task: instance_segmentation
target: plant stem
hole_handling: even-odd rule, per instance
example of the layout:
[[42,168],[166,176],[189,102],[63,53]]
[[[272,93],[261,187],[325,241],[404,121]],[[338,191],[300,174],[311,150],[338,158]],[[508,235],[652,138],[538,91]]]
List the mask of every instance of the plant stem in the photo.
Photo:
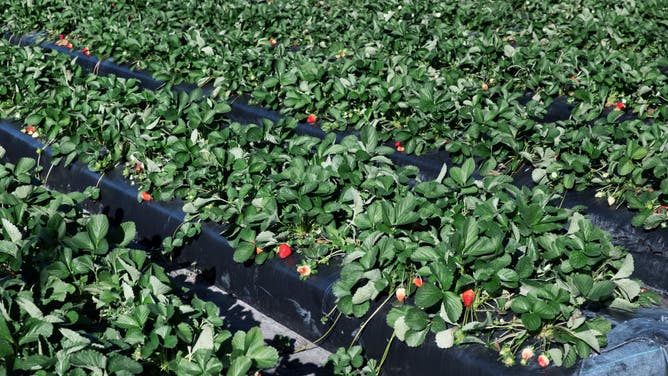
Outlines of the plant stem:
[[336,325],[342,314],[343,313],[339,312],[333,323],[323,335],[317,339],[297,349],[292,354],[296,354],[300,352],[308,350],[315,347],[318,343],[325,339],[331,332]]
[[378,366],[375,371],[378,375],[388,355],[389,351],[390,348],[396,335],[397,334],[393,331],[392,335],[386,346],[383,354]]
[[394,291],[392,291],[392,293],[388,295],[388,296],[372,314],[371,314],[367,320],[366,320],[361,324],[359,329],[348,348],[350,349],[356,343],[360,336],[362,332],[368,324],[374,317],[383,307],[394,295]]

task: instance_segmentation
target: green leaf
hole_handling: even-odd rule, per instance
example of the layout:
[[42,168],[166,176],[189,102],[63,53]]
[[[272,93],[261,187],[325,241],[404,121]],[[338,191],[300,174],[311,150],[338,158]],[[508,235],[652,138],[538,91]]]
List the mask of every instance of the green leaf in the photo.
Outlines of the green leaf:
[[440,288],[429,282],[425,282],[422,286],[418,288],[415,294],[414,301],[416,306],[423,308],[428,308],[434,305],[439,302],[443,299],[444,295]]
[[17,162],[15,166],[14,171],[17,176],[20,176],[25,174],[29,171],[36,165],[36,161],[34,159],[28,158],[20,158]]
[[475,163],[473,159],[469,158],[463,163],[461,167],[452,167],[450,170],[450,176],[457,184],[461,186],[465,186],[475,169]]
[[610,303],[609,307],[613,309],[624,310],[622,311],[632,312],[636,310],[638,308],[639,304],[635,303],[633,303],[625,299],[617,298],[616,298]]
[[355,292],[352,298],[352,303],[356,305],[356,304],[360,304],[365,302],[371,300],[375,299],[379,293],[375,287],[375,282],[370,280],[363,286],[358,288]]
[[7,254],[13,257],[13,258],[17,258],[19,255],[19,250],[16,244],[9,241],[4,240],[0,240],[0,252]]
[[625,297],[629,300],[633,300],[640,294],[641,288],[640,284],[634,280],[626,279],[621,279],[614,281],[618,288],[624,293]]
[[408,327],[413,330],[422,330],[426,328],[429,323],[429,318],[427,314],[423,311],[417,308],[413,307],[409,309],[405,316],[405,322]]
[[463,305],[459,296],[452,292],[449,291],[445,293],[442,305],[441,304],[440,316],[447,322],[451,324],[455,324],[461,316],[463,311]]
[[125,222],[120,225],[121,240],[117,244],[121,247],[127,246],[131,242],[133,241],[136,235],[136,226],[134,222]]
[[523,256],[519,258],[517,263],[516,270],[519,278],[523,279],[528,278],[533,274],[534,270],[534,266],[533,262],[529,256]]
[[561,349],[557,348],[552,348],[547,351],[550,357],[556,366],[561,367],[563,363],[563,353]]
[[516,51],[516,49],[512,46],[509,44],[505,44],[503,49],[504,53],[505,56],[511,58],[515,55]]
[[524,296],[518,296],[511,301],[511,306],[510,306],[513,312],[518,313],[523,313],[527,312],[531,309],[532,305],[530,299]]
[[453,347],[454,343],[454,334],[455,328],[451,328],[446,330],[441,331],[436,334],[436,343],[439,348],[443,348],[445,349]]
[[580,269],[586,266],[588,261],[588,259],[584,252],[578,251],[572,251],[569,255],[569,256],[568,260],[571,266],[575,269]]
[[397,318],[394,323],[394,331],[398,339],[399,339],[404,342],[406,333],[411,329],[408,326],[405,321],[405,316],[400,316],[402,317]]
[[600,301],[609,298],[612,294],[616,286],[614,282],[609,280],[602,281],[598,281],[594,282],[593,286],[588,294],[586,295],[588,299],[595,301]]
[[617,170],[620,175],[623,176],[627,175],[632,172],[635,167],[632,161],[631,160],[627,160],[623,163],[619,164]]
[[643,158],[650,152],[644,147],[640,146],[634,150],[631,156],[632,159],[634,160],[638,160]]
[[37,341],[40,336],[48,338],[52,335],[53,331],[53,324],[44,321],[36,320],[29,320],[26,326],[29,328],[25,334],[21,337],[19,341],[19,345],[25,345],[25,344]]
[[582,295],[584,296],[588,296],[594,284],[593,278],[591,276],[582,274],[575,274],[571,277],[575,286]]
[[144,370],[140,363],[126,356],[119,354],[112,354],[109,359],[108,370],[109,374],[117,373],[142,374]]
[[240,356],[233,359],[229,369],[226,376],[243,376],[247,375],[252,365],[252,361],[249,357],[245,356]]
[[86,225],[87,232],[95,248],[99,246],[101,242],[106,236],[108,232],[109,228],[109,224],[108,220],[106,216],[101,214],[90,216],[88,221]]
[[2,224],[4,229],[8,235],[10,240],[15,243],[17,243],[22,240],[22,235],[19,229],[13,224],[8,220],[6,218],[2,218]]
[[438,261],[439,259],[439,255],[437,251],[432,247],[423,246],[418,248],[414,251],[413,251],[410,257],[413,261],[419,262]]
[[534,306],[532,312],[536,314],[540,317],[545,320],[551,320],[555,319],[560,312],[560,308],[558,304],[551,302],[537,301]]
[[91,350],[83,350],[72,354],[71,361],[72,365],[93,370],[102,370],[106,369],[107,363],[107,359],[104,355],[97,351]]
[[425,330],[415,331],[411,330],[406,334],[405,339],[406,344],[410,347],[417,347],[424,343],[427,334],[429,330],[427,329],[423,329]]
[[[214,343],[213,330],[211,326],[207,325],[208,326],[204,326],[195,344],[192,349],[192,354],[199,350],[214,350]],[[240,347],[243,349],[243,345]]]
[[500,280],[506,285],[510,285],[510,287],[512,287],[516,286],[517,282],[519,281],[519,277],[518,273],[511,269],[505,268],[500,269],[497,274]]
[[16,297],[16,302],[30,317],[39,319],[43,318],[43,313],[35,304],[32,300],[28,298],[23,296]]
[[521,314],[521,320],[522,322],[529,331],[534,331],[540,328],[542,323],[542,321],[540,317],[536,314],[528,312]]
[[361,133],[361,139],[365,146],[366,151],[371,153],[375,150],[378,144],[378,135],[377,131],[375,127],[371,125],[366,125],[368,126],[363,127]]
[[277,350],[272,347],[266,346],[262,346],[256,348],[252,351],[247,354],[250,358],[254,360],[257,368],[264,369],[269,368],[273,368],[276,364],[278,360],[278,354]]
[[598,353],[600,350],[598,340],[596,337],[600,332],[593,330],[588,330],[586,331],[578,332],[574,332],[573,335],[579,339],[583,341],[590,347]]
[[622,264],[616,274],[611,278],[616,279],[623,279],[627,278],[631,276],[634,270],[634,260],[632,254],[627,254],[622,263]]
[[464,235],[463,233],[464,239],[464,245],[463,249],[466,250],[472,249],[478,239],[478,232],[479,230],[477,222],[474,218],[469,217],[465,220],[463,229]]
[[245,242],[241,242],[243,243],[238,244],[235,251],[233,255],[233,260],[238,263],[243,263],[249,260],[255,252],[255,248],[252,243]]

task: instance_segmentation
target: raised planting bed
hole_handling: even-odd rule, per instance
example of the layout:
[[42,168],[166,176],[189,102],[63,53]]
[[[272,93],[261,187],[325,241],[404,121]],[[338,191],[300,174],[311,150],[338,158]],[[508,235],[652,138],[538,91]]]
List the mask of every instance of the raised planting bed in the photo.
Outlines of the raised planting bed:
[[[216,226],[203,225],[201,235],[186,246],[175,261],[186,263],[196,262],[201,269],[215,268],[216,282],[244,300],[259,307],[265,312],[312,338],[320,336],[328,327],[319,322],[318,317],[325,314],[333,306],[335,297],[331,294],[331,285],[338,277],[338,271],[329,268],[319,269],[320,273],[306,281],[300,281],[294,270],[295,261],[289,258],[284,261],[271,262],[262,267],[250,267],[235,263],[232,259],[233,251],[218,234]],[[161,238],[175,230],[183,218],[179,204],[169,205],[137,201],[139,192],[129,186],[116,174],[101,176],[76,163],[66,168],[49,165],[48,148],[39,155],[44,174],[48,173],[47,184],[53,188],[65,190],[76,190],[95,185],[100,188],[100,203],[92,202],[91,210],[107,213],[113,221],[136,220],[140,238],[147,245],[159,243]],[[502,368],[492,352],[476,345],[448,350],[439,349],[433,342],[427,342],[423,347],[416,349],[409,348],[401,342],[396,342],[391,349],[384,368],[387,374],[399,374],[422,369],[426,371],[438,364],[444,370],[474,374],[497,374],[501,373],[520,374],[535,372],[535,368],[520,367]],[[3,145],[7,150],[7,157],[11,159],[33,155],[40,144],[30,137],[18,131],[16,127],[6,123],[1,126]],[[380,315],[372,320],[360,337],[360,342],[370,355],[379,357],[392,332]],[[323,346],[330,348],[348,344],[361,321],[341,319]],[[558,368],[550,371],[568,374],[574,370]],[[588,367],[597,367],[601,364],[591,363]]]
[[[168,1],[158,4],[102,4],[92,7],[80,2],[57,5],[42,1],[29,8],[18,2],[8,2],[1,20],[6,31],[18,35],[47,30],[48,40],[71,44],[71,49],[111,58],[153,72],[155,77],[177,83],[212,83],[221,96],[251,93],[255,102],[267,108],[280,109],[302,120],[316,112],[329,129],[361,128],[374,123],[383,139],[405,142],[407,151],[429,149],[448,140],[458,142],[466,134],[473,135],[482,117],[493,130],[509,123],[521,130],[532,128],[522,119],[526,112],[514,106],[516,93],[537,92],[534,107],[555,96],[571,93],[583,98],[589,113],[600,113],[603,103],[625,101],[626,106],[640,112],[661,102],[655,93],[665,90],[657,75],[666,64],[662,47],[667,43],[663,18],[667,6],[660,1],[618,5],[619,11],[611,13],[605,1],[522,4],[487,1],[482,4],[448,3],[358,0],[346,3],[272,1],[249,4],[240,0],[228,2]],[[494,143],[502,156],[504,143]]]
[[[643,110],[638,114],[645,118],[641,122],[637,115],[625,110],[625,105],[620,102],[614,104],[608,103],[601,113],[586,113],[583,107],[588,108],[579,96],[571,97],[562,96],[554,99],[546,99],[545,110],[536,112],[534,119],[537,130],[528,135],[534,145],[531,152],[521,151],[509,162],[510,166],[493,158],[480,157],[476,159],[485,173],[493,169],[515,174],[516,180],[522,184],[538,183],[551,185],[558,192],[586,189],[597,197],[603,197],[616,202],[618,207],[627,202],[629,208],[638,211],[631,222],[634,226],[650,229],[665,225],[668,220],[665,189],[668,185],[668,169],[661,161],[665,159],[663,148],[659,142],[665,142],[666,127],[662,126],[661,119],[668,119],[668,111],[660,117],[647,117]],[[404,143],[385,143],[401,151],[387,155],[396,165],[411,165],[419,168],[422,180],[435,179],[445,165],[451,166],[453,161],[461,161],[462,146],[451,146],[449,151],[436,149],[419,156],[403,153]],[[226,114],[227,119],[243,124],[260,123],[266,119],[275,122],[284,117],[280,113],[248,104],[244,96],[229,101],[230,108]],[[19,37],[6,35],[14,43],[28,45],[36,43],[48,50],[56,50],[76,58],[76,62],[89,71],[96,72],[97,58],[44,41],[36,41],[34,36]],[[139,87],[152,90],[163,87],[166,83],[152,78],[144,72],[136,72],[109,62],[105,71],[97,72],[102,75],[111,74],[126,78],[139,80]],[[316,124],[300,123],[294,128],[297,134],[323,138],[328,134]],[[565,146],[543,145],[541,139],[568,139]],[[194,85],[182,85],[172,88],[178,92],[184,92],[190,95],[198,88]],[[534,107],[531,103],[533,94],[526,94],[516,100],[524,106]],[[360,135],[359,131],[347,132],[335,132],[337,143],[348,134]],[[577,196],[584,199],[578,202],[566,201],[574,205],[587,205],[589,198],[580,192]],[[507,137],[496,133],[506,144],[513,142]],[[211,89],[204,88],[201,95],[211,95]],[[593,129],[591,138],[581,130]],[[526,164],[532,165],[537,171],[525,169]],[[641,142],[633,141],[639,133],[641,137]],[[564,137],[564,132],[571,132],[574,136]],[[600,142],[603,146],[594,146],[591,142]],[[531,179],[527,179],[527,172],[531,172]],[[644,125],[652,128],[644,131]],[[668,110],[668,105],[659,108]],[[584,139],[583,146],[577,145]],[[619,226],[627,225],[620,222]]]

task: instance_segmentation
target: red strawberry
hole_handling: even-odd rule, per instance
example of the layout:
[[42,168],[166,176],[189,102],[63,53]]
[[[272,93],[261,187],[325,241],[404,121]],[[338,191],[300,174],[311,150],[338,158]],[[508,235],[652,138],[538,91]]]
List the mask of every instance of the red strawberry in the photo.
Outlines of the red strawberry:
[[317,119],[316,115],[312,114],[309,114],[307,118],[307,123],[312,124],[316,122],[317,120]]
[[68,49],[72,49],[73,47],[72,43],[68,42],[66,45],[66,46]]
[[111,3],[111,7],[114,8],[115,8],[116,4],[115,3]]
[[271,46],[275,46],[277,43],[273,38],[269,38],[269,42]]
[[152,199],[151,195],[147,192],[142,192],[141,195],[142,200],[147,201],[151,201]]
[[540,366],[544,368],[548,366],[550,362],[548,357],[546,355],[542,354],[538,357],[537,361]]
[[60,40],[64,40],[65,39],[65,35],[64,34],[60,34],[59,37]]
[[34,133],[36,129],[35,126],[31,125],[30,125],[26,127],[26,133],[30,134]]
[[419,288],[420,287],[424,284],[424,282],[422,278],[418,276],[419,277],[414,278],[413,281],[412,281],[415,286]]
[[464,291],[461,295],[462,300],[465,307],[467,307],[471,306],[475,298],[475,292],[471,289]]
[[623,110],[625,109],[625,105],[621,102],[616,102],[616,104],[615,104],[617,109],[619,110]]
[[395,142],[394,146],[396,147],[400,147],[401,145],[401,141],[396,141],[398,142]]
[[88,48],[84,47],[82,50],[82,53],[86,56],[90,56],[90,52],[89,52]]
[[481,86],[482,89],[484,90],[488,90],[489,88],[489,87],[487,83],[483,83]]
[[292,251],[291,247],[287,244],[284,243],[280,245],[278,249],[278,254],[281,259],[284,259],[290,256],[292,252]]

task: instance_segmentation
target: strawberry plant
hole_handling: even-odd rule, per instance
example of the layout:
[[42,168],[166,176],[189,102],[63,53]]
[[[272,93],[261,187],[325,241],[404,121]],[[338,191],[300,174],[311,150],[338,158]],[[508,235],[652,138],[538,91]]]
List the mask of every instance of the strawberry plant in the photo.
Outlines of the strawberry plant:
[[84,215],[80,205],[81,200],[91,197],[90,192],[63,194],[50,191],[35,182],[33,175],[34,159],[20,159],[17,163],[0,165],[0,216],[2,223],[0,234],[0,303],[3,312],[0,316],[0,371],[4,373],[50,373],[197,374],[246,375],[250,369],[272,368],[277,362],[277,350],[265,345],[259,328],[233,333],[224,329],[215,304],[195,298],[185,299],[172,284],[162,268],[152,260],[147,252],[132,247],[135,231],[134,223],[126,222],[112,230],[105,215]]

